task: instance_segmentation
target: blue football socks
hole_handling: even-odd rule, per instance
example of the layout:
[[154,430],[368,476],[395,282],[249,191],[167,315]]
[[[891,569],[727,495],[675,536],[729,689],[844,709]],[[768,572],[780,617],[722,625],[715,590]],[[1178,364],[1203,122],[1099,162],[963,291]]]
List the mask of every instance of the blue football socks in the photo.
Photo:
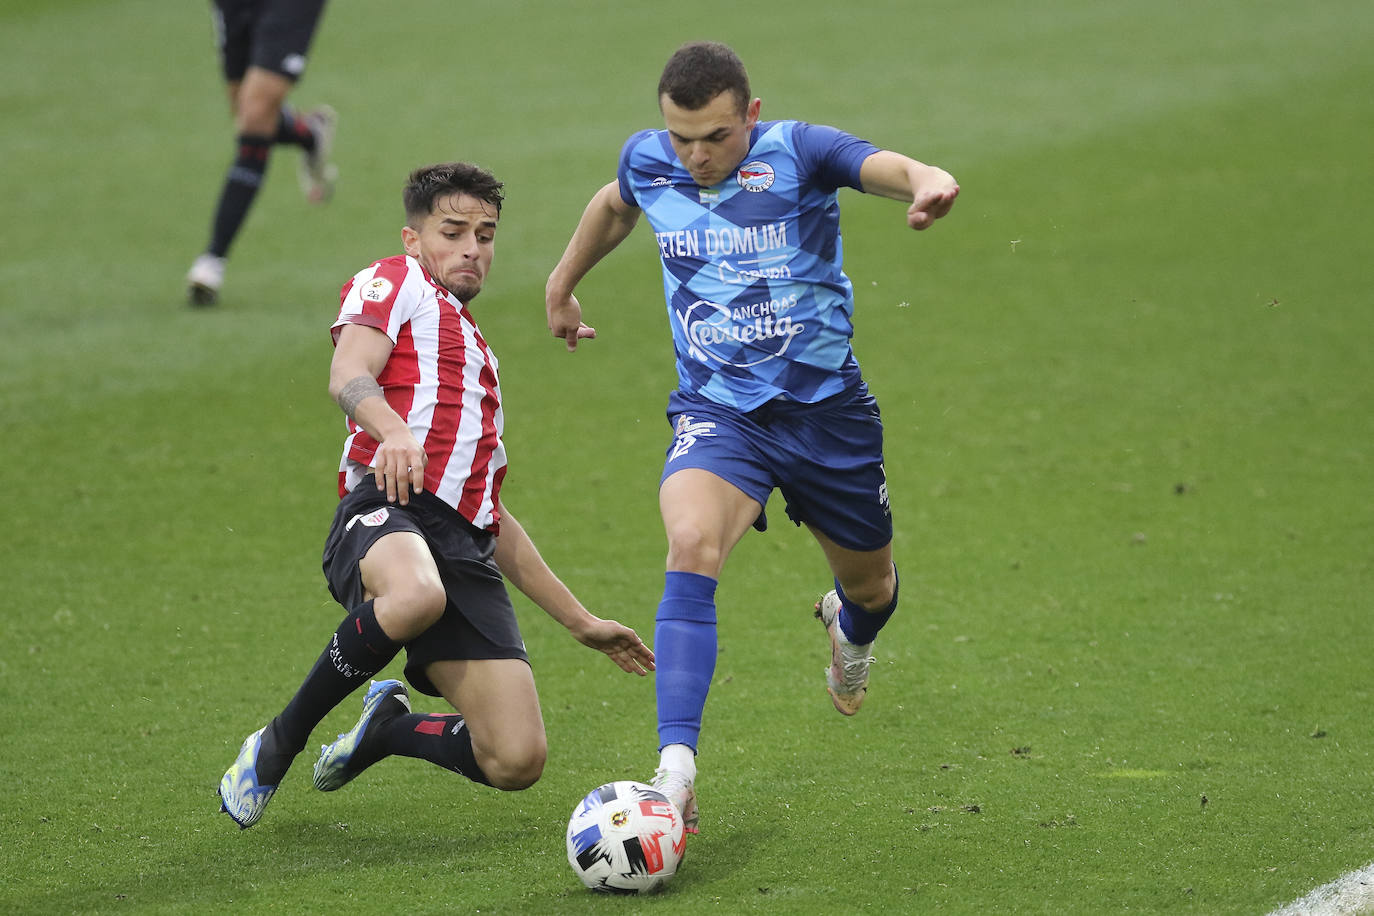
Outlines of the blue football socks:
[[665,587],[656,617],[654,644],[656,660],[655,684],[660,747],[672,744],[683,744],[696,749],[699,737],[704,707],[715,668],[717,655],[716,609],[714,599],[717,581],[710,577],[693,573],[670,571],[665,575]]
[[839,626],[848,640],[855,645],[867,645],[873,642],[877,634],[886,624],[897,607],[900,583],[896,583],[891,601],[886,607],[877,611],[867,611],[852,603],[845,595],[837,579],[834,585],[841,602],[841,609],[838,616]]

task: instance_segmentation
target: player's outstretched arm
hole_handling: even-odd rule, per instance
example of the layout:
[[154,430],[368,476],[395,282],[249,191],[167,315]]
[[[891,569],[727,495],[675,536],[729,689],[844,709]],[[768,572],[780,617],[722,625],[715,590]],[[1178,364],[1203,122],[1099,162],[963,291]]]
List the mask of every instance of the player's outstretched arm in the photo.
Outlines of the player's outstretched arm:
[[942,169],[919,162],[904,155],[888,150],[880,150],[867,157],[861,165],[860,178],[864,192],[911,203],[906,215],[909,228],[920,230],[928,228],[951,210],[960,188],[952,175]]
[[573,293],[578,283],[602,258],[620,244],[632,231],[638,219],[640,210],[625,203],[620,195],[618,182],[611,182],[600,189],[589,202],[562,257],[550,275],[546,284],[546,315],[552,336],[565,340],[569,352],[576,350],[578,340],[596,337],[595,329],[583,323],[580,304]]
[[590,613],[545,563],[531,539],[520,524],[502,504],[500,533],[496,542],[495,560],[502,573],[518,589],[550,616],[565,626],[578,641],[605,654],[625,671],[642,676],[654,669],[654,654],[633,630],[613,620],[602,619]]

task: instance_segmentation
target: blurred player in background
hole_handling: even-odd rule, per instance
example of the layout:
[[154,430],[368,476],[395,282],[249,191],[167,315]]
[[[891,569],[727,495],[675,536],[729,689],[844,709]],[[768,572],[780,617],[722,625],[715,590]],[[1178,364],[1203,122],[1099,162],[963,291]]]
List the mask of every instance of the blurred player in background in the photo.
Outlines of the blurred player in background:
[[665,128],[632,134],[620,153],[618,177],[595,193],[545,288],[549,329],[572,350],[596,331],[584,324],[574,289],[591,268],[630,234],[642,211],[651,223],[659,249],[679,380],[667,409],[674,431],[660,483],[660,507],[668,542],[667,573],[654,628],[660,764],[653,783],[679,806],[689,832],[697,832],[696,750],[717,652],[715,592],[726,558],[751,525],[763,530],[765,504],[773,488],[781,489],[789,518],[811,530],[828,562],[835,586],[813,608],[828,632],[827,688],[837,711],[853,716],[865,697],[873,641],[896,608],[898,591],[878,406],[868,390],[851,348],[853,291],[843,270],[837,189],[847,187],[908,203],[905,226],[921,231],[949,212],[960,189],[950,174],[832,128],[795,121],[759,121],[761,102],[752,96],[746,69],[729,46],[701,41],[683,46],[669,59],[657,94]]
[[189,303],[202,306],[216,304],[224,279],[226,258],[264,178],[271,149],[276,144],[294,145],[303,150],[298,172],[302,191],[311,203],[323,203],[331,197],[338,172],[329,159],[337,121],[334,109],[324,105],[300,115],[286,104],[286,97],[304,71],[307,53],[326,0],[213,0],[212,17],[236,132],[236,155],[225,179],[213,220],[207,249],[195,259],[187,277]]
[[223,809],[244,829],[255,824],[318,722],[405,648],[405,678],[420,692],[445,699],[458,712],[430,715],[411,712],[407,689],[399,679],[374,682],[367,691],[358,723],[321,751],[312,779],[322,791],[337,790],[387,755],[425,759],[477,783],[508,790],[524,789],[540,778],[546,757],[546,740],[536,687],[503,576],[585,645],[603,652],[627,672],[643,675],[654,666],[653,655],[631,628],[592,615],[550,569],[501,497],[506,464],[497,362],[468,310],[488,274],[503,197],[502,186],[489,172],[464,162],[416,169],[405,186],[404,254],[382,259],[355,275],[342,290],[329,389],[349,419],[339,477],[340,500],[324,549],[323,568],[332,595],[348,612],[295,695],[270,723],[247,738],[219,786]]

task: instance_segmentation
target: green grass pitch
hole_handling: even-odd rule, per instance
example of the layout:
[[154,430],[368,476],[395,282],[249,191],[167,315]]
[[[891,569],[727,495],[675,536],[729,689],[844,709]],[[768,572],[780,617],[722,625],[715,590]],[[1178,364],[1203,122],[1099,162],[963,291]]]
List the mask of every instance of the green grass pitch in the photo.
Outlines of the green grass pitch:
[[[291,152],[280,152],[232,258],[220,308],[195,312],[183,305],[182,276],[203,243],[231,141],[205,4],[14,0],[0,10],[0,408],[8,489],[0,532],[0,913],[621,912],[1263,913],[1374,859],[1374,677],[1374,359],[1370,359],[1374,183],[1374,7],[1358,0],[987,3],[799,0],[786,6],[508,3],[331,3],[295,101],[338,108],[340,192],[326,209],[299,200]],[[844,193],[846,261],[857,292],[857,352],[883,408],[904,606],[880,639],[869,701],[853,721],[834,714],[823,689],[824,641],[809,606],[826,586],[820,552],[773,507],[773,530],[742,543],[720,587],[720,657],[700,752],[703,830],[665,894],[641,901],[606,900],[583,891],[565,863],[562,830],[575,801],[601,781],[649,777],[655,762],[652,682],[627,677],[519,601],[552,748],[544,780],[525,793],[499,794],[411,760],[389,760],[335,796],[314,792],[303,757],[258,826],[242,833],[217,811],[216,784],[242,739],[286,700],[339,618],[317,569],[343,427],[325,385],[338,286],[357,268],[398,250],[402,177],[415,164],[462,157],[489,165],[509,186],[494,274],[475,311],[502,363],[511,457],[507,498],[552,564],[590,606],[651,636],[664,550],[655,500],[672,366],[652,241],[643,227],[578,290],[599,338],[570,357],[543,327],[542,284],[592,191],[613,176],[620,142],[658,119],[653,90],[663,59],[684,39],[729,40],[748,63],[765,115],[832,123],[953,171],[964,189],[952,216],[922,235],[904,230],[900,205]],[[355,720],[351,700],[319,728],[321,743]]]

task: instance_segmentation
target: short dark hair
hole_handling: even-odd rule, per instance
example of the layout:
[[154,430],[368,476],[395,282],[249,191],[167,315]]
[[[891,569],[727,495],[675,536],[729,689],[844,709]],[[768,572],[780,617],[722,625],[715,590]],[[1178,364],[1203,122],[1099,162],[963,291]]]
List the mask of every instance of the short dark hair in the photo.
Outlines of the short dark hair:
[[742,113],[746,110],[751,99],[749,79],[742,61],[730,47],[720,42],[696,41],[682,45],[670,58],[664,68],[658,87],[658,97],[660,101],[665,94],[676,106],[692,111],[701,109],[723,92],[732,92]]
[[407,222],[414,223],[432,213],[436,202],[439,198],[458,193],[466,194],[493,206],[499,216],[503,200],[503,183],[497,180],[493,174],[480,166],[463,162],[448,162],[421,167],[411,173],[403,190],[403,201]]

